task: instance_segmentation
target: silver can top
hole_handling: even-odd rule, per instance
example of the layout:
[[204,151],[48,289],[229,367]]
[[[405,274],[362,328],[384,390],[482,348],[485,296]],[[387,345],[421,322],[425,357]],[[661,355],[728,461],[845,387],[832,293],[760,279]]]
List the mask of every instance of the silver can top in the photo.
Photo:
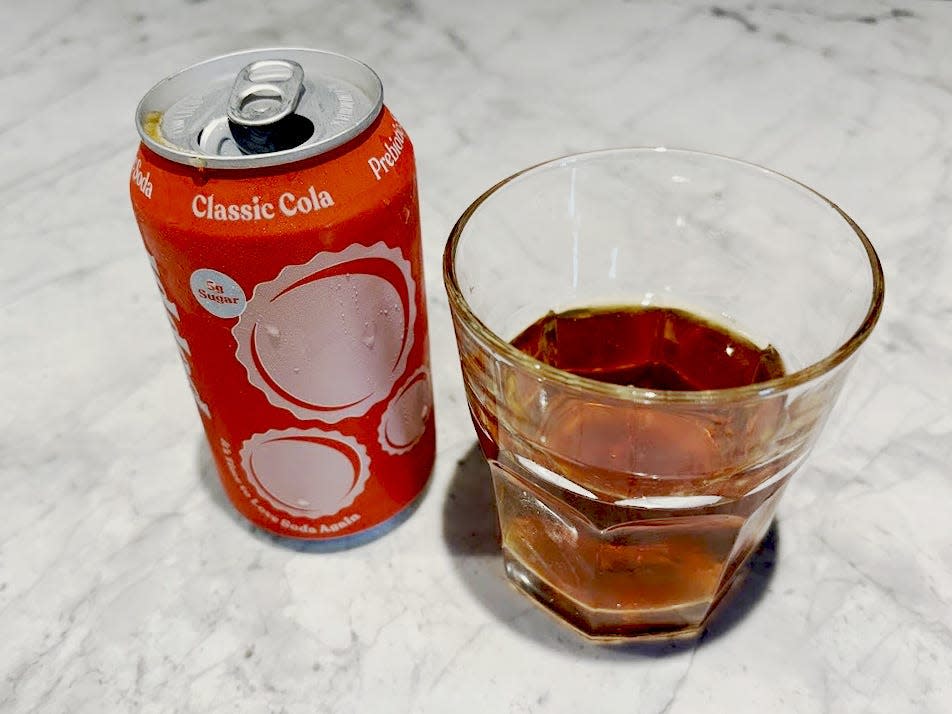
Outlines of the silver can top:
[[328,152],[362,133],[379,115],[383,105],[383,89],[378,75],[366,65],[346,56],[318,50],[295,48],[275,48],[245,51],[214,58],[192,66],[159,82],[143,97],[137,109],[137,128],[144,144],[158,154],[173,161],[202,168],[228,168],[243,169],[286,164]]

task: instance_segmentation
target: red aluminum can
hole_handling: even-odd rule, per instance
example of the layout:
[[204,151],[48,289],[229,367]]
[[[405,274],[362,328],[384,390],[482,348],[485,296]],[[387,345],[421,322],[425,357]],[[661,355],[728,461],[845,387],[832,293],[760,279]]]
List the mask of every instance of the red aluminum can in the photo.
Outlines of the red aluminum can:
[[425,488],[434,461],[435,441],[414,153],[408,135],[382,103],[382,86],[374,71],[358,61],[331,53],[301,49],[272,49],[243,52],[209,60],[163,80],[145,95],[136,113],[142,142],[132,168],[130,187],[133,207],[199,410],[224,489],[237,510],[256,525],[282,536],[310,539],[347,538],[382,525],[412,504]]

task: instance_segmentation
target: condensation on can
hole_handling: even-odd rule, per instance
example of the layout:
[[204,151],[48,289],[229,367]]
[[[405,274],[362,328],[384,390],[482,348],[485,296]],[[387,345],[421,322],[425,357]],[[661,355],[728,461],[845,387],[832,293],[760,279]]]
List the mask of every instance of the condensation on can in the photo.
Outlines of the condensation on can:
[[382,103],[380,79],[364,64],[336,54],[300,49],[272,49],[239,53],[203,62],[157,83],[138,106],[137,123],[142,140],[130,177],[132,204],[224,489],[237,510],[256,525],[283,536],[314,540],[347,539],[361,542],[397,523],[424,490],[434,461],[435,440],[414,152],[406,132]]

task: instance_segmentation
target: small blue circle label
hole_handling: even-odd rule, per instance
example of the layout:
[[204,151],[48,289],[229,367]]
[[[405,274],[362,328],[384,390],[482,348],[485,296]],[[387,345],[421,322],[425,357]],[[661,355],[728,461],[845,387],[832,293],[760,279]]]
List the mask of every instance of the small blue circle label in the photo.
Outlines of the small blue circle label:
[[228,275],[212,269],[198,269],[192,273],[190,280],[190,287],[197,301],[210,313],[221,318],[231,318],[239,316],[243,311],[246,305],[246,298],[240,286]]

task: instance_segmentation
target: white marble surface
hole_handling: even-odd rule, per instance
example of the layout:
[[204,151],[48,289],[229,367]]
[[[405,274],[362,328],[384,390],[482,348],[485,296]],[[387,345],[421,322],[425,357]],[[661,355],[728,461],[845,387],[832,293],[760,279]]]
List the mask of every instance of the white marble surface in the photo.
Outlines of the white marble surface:
[[[952,698],[952,230],[952,2],[687,2],[439,2],[435,0],[120,3],[59,1],[4,4],[0,11],[0,155],[0,643],[0,710],[12,712],[668,712],[948,712]],[[632,144],[667,144],[736,155],[795,175],[838,201],[866,229],[882,255],[888,279],[886,310],[812,459],[787,492],[770,550],[761,553],[747,588],[698,645],[605,650],[552,623],[505,584],[490,530],[484,473],[474,452],[439,269],[443,242],[455,218],[480,191],[518,167],[569,151]],[[277,543],[233,517],[208,466],[197,418],[129,208],[126,182],[136,142],[132,114],[139,96],[158,78],[193,61],[238,48],[277,44],[324,47],[360,57],[380,71],[390,105],[415,140],[419,165],[439,431],[439,456],[431,487],[416,514],[388,536],[356,549],[322,554]]]

